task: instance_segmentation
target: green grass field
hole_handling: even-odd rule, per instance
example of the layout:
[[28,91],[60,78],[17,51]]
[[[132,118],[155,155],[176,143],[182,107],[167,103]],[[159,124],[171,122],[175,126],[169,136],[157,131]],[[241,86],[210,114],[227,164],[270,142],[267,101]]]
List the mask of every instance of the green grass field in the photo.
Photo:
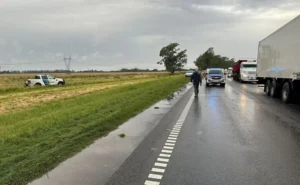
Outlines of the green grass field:
[[[103,83],[99,84],[89,84],[65,87],[61,88],[37,89],[26,92],[10,93],[10,98],[15,96],[20,98],[24,96],[39,93],[45,96],[49,92],[54,93],[58,96],[65,91],[67,95],[76,90],[79,91],[88,87],[94,89],[85,93],[77,94],[58,99],[31,104],[25,108],[16,108],[16,110],[7,112],[3,111],[0,116],[0,184],[20,185],[25,184],[49,171],[64,160],[78,152],[98,138],[104,136],[116,128],[130,118],[134,116],[158,101],[166,97],[188,82],[181,74],[176,76],[171,76],[150,77],[125,81],[123,84],[119,85],[119,81],[111,82],[103,87]],[[0,102],[11,101],[6,95],[0,98]]]
[[[74,73],[70,74],[58,73],[52,73],[52,75],[58,78],[64,78],[67,86],[81,85],[86,84],[91,84],[111,82],[118,80],[122,81],[127,80],[150,78],[157,77],[168,76],[168,73],[164,72],[130,72],[126,73],[118,72],[107,72],[103,73]],[[22,91],[28,91],[28,87],[24,87],[24,84],[27,79],[34,78],[36,74],[0,74],[0,93]]]

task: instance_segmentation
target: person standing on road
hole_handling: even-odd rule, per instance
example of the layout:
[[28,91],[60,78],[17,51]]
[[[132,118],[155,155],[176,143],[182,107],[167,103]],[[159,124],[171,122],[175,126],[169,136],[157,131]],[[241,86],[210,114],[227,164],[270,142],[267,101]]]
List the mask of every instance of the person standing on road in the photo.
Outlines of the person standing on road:
[[192,75],[191,78],[191,82],[193,82],[194,89],[195,95],[196,96],[198,96],[199,90],[199,83],[201,87],[202,85],[202,78],[199,67]]

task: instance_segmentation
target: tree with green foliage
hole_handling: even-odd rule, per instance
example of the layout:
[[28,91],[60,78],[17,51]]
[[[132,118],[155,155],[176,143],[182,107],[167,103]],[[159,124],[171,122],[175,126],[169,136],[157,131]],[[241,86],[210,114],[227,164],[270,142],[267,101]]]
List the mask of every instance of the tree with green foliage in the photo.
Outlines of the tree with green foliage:
[[227,69],[228,67],[232,67],[235,62],[236,61],[232,58],[233,59],[228,59],[230,58],[219,55],[215,55],[214,50],[214,48],[210,47],[210,48],[198,57],[195,62],[194,62],[196,66],[202,69],[213,68],[223,68]]
[[167,46],[162,48],[159,56],[162,57],[162,60],[158,62],[157,63],[161,65],[164,64],[166,68],[167,72],[168,71],[173,75],[176,70],[181,70],[187,62],[187,53],[186,55],[187,50],[180,51],[180,48],[178,48],[179,44],[177,43],[172,43]]

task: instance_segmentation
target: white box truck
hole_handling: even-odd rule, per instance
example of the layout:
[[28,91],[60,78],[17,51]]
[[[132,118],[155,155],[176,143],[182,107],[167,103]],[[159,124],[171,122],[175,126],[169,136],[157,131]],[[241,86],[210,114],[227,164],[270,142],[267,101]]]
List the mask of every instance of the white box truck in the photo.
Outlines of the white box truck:
[[281,97],[283,102],[287,103],[291,101],[293,97],[299,96],[300,82],[300,15],[261,41],[260,40],[258,48],[257,69],[257,78],[260,84],[265,84],[264,89],[267,95],[274,97],[279,96]]

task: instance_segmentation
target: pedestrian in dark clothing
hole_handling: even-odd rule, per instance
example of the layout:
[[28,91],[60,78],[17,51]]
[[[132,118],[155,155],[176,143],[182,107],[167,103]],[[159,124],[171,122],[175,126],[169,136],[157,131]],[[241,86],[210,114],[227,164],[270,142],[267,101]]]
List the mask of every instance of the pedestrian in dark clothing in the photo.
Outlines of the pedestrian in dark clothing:
[[191,78],[191,82],[193,82],[194,89],[195,95],[196,96],[198,96],[199,90],[199,83],[201,87],[202,85],[202,77],[200,73],[200,69],[198,69],[192,74]]

